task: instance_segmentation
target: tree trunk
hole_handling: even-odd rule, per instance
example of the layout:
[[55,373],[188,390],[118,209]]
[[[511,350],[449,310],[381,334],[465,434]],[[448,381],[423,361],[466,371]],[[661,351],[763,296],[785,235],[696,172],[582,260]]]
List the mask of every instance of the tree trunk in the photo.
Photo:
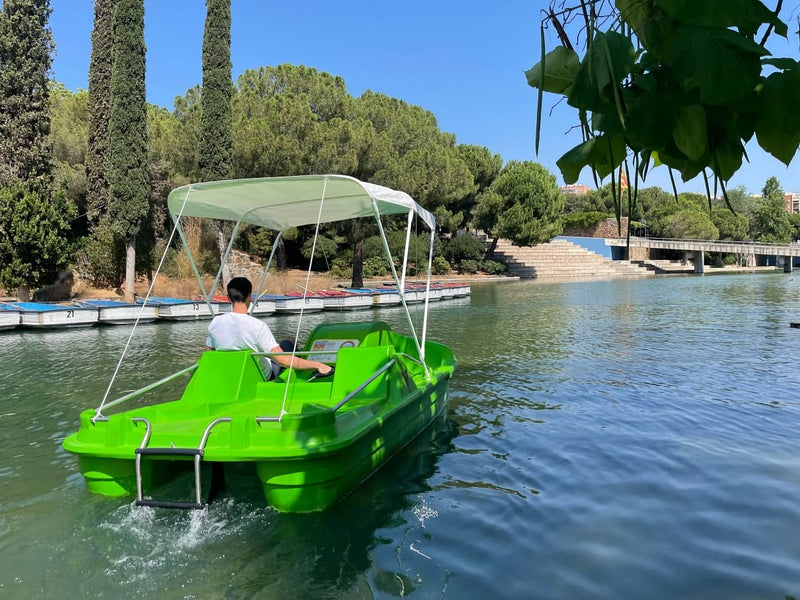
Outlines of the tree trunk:
[[485,252],[484,260],[492,260],[494,255],[499,238],[498,237],[494,237],[491,243]]
[[279,271],[285,271],[287,268],[287,260],[284,242],[282,237],[279,241],[277,246],[275,258],[276,268]]
[[136,247],[136,237],[134,235],[126,241],[126,279],[124,299],[128,302],[133,302],[135,297],[135,269]]
[[227,289],[227,285],[231,278],[230,267],[228,261],[222,263],[228,243],[224,222],[220,220],[221,221],[216,221],[217,237],[217,243],[222,269],[222,276],[220,284],[223,291]]
[[351,287],[356,288],[363,288],[363,238],[355,243],[353,250],[353,265],[352,282]]
[[30,300],[30,287],[27,285],[23,285],[18,287],[17,293],[17,297],[19,301],[26,302]]

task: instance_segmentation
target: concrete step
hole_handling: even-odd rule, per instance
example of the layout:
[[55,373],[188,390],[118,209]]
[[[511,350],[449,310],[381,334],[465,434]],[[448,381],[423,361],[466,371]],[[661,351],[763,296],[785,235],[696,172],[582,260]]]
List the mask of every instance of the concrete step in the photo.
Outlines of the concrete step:
[[499,240],[495,250],[495,255],[507,264],[509,274],[525,277],[545,278],[614,277],[638,277],[655,274],[643,266],[624,261],[612,261],[566,240],[556,240],[532,247],[518,247],[505,240]]

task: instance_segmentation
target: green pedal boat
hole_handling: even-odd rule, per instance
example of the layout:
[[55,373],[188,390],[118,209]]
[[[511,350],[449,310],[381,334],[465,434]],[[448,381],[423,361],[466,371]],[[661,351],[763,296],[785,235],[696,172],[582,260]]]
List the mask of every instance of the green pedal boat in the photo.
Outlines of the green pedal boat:
[[[113,497],[132,496],[138,505],[171,508],[202,508],[210,472],[224,471],[227,464],[238,463],[252,467],[235,471],[259,478],[267,503],[281,512],[307,512],[325,509],[368,477],[442,413],[448,398],[448,382],[455,370],[455,357],[446,346],[426,339],[427,299],[420,339],[403,298],[411,335],[400,335],[382,321],[319,324],[311,333],[303,350],[292,353],[335,366],[333,375],[322,377],[308,371],[286,369],[276,378],[267,381],[262,366],[263,355],[249,351],[205,351],[196,364],[109,402],[108,390],[99,407],[82,412],[78,431],[64,439],[63,448],[77,456],[79,467],[91,492]],[[182,216],[227,219],[235,223],[232,240],[241,224],[270,226],[279,232],[290,227],[373,215],[388,251],[380,215],[407,213],[409,232],[414,214],[435,230],[434,217],[403,193],[335,174],[202,183],[173,190],[168,203],[179,234]],[[194,472],[193,501],[153,498],[161,486],[188,470]],[[186,375],[190,378],[179,398],[162,398],[164,385]],[[155,396],[156,400],[119,412],[120,405]],[[197,280],[208,303],[220,277],[209,291]],[[398,291],[406,287],[391,265]]]

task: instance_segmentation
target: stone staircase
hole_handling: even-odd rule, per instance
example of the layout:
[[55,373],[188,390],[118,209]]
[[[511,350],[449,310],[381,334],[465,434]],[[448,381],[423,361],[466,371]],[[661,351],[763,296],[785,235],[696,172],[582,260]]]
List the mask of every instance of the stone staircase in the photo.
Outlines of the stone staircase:
[[495,257],[508,265],[508,274],[524,278],[549,278],[638,277],[655,275],[652,271],[628,261],[613,261],[570,242],[566,240],[555,239],[547,243],[529,247],[514,246],[510,241],[500,239],[495,250]]

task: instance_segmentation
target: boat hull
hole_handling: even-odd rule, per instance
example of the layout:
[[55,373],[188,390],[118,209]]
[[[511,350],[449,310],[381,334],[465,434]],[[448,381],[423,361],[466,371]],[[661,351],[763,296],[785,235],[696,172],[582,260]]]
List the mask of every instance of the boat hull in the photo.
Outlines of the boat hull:
[[0,310],[0,330],[8,330],[16,328],[20,325],[20,314],[18,311],[10,310]]
[[308,372],[285,370],[277,380],[265,381],[258,362],[249,351],[205,352],[181,399],[96,419],[95,410],[82,412],[80,430],[64,440],[64,448],[78,456],[79,467],[91,492],[111,496],[131,496],[137,493],[135,461],[138,448],[144,445],[154,452],[141,460],[142,494],[151,494],[178,469],[195,466],[189,449],[197,449],[201,439],[208,440],[201,457],[204,463],[252,463],[268,504],[283,512],[307,512],[325,509],[374,472],[429,425],[446,408],[447,386],[456,364],[449,349],[434,342],[426,342],[428,372],[412,354],[415,350],[411,339],[395,334],[382,322],[319,325],[315,332],[322,331],[323,337],[312,335],[306,348],[326,346],[335,359],[337,369],[332,379],[314,379]]
[[37,310],[33,309],[29,310],[23,309],[20,314],[20,322],[23,327],[47,329],[48,328],[65,328],[88,327],[97,324],[99,316],[97,309],[90,309],[75,307],[60,307],[56,309]]

